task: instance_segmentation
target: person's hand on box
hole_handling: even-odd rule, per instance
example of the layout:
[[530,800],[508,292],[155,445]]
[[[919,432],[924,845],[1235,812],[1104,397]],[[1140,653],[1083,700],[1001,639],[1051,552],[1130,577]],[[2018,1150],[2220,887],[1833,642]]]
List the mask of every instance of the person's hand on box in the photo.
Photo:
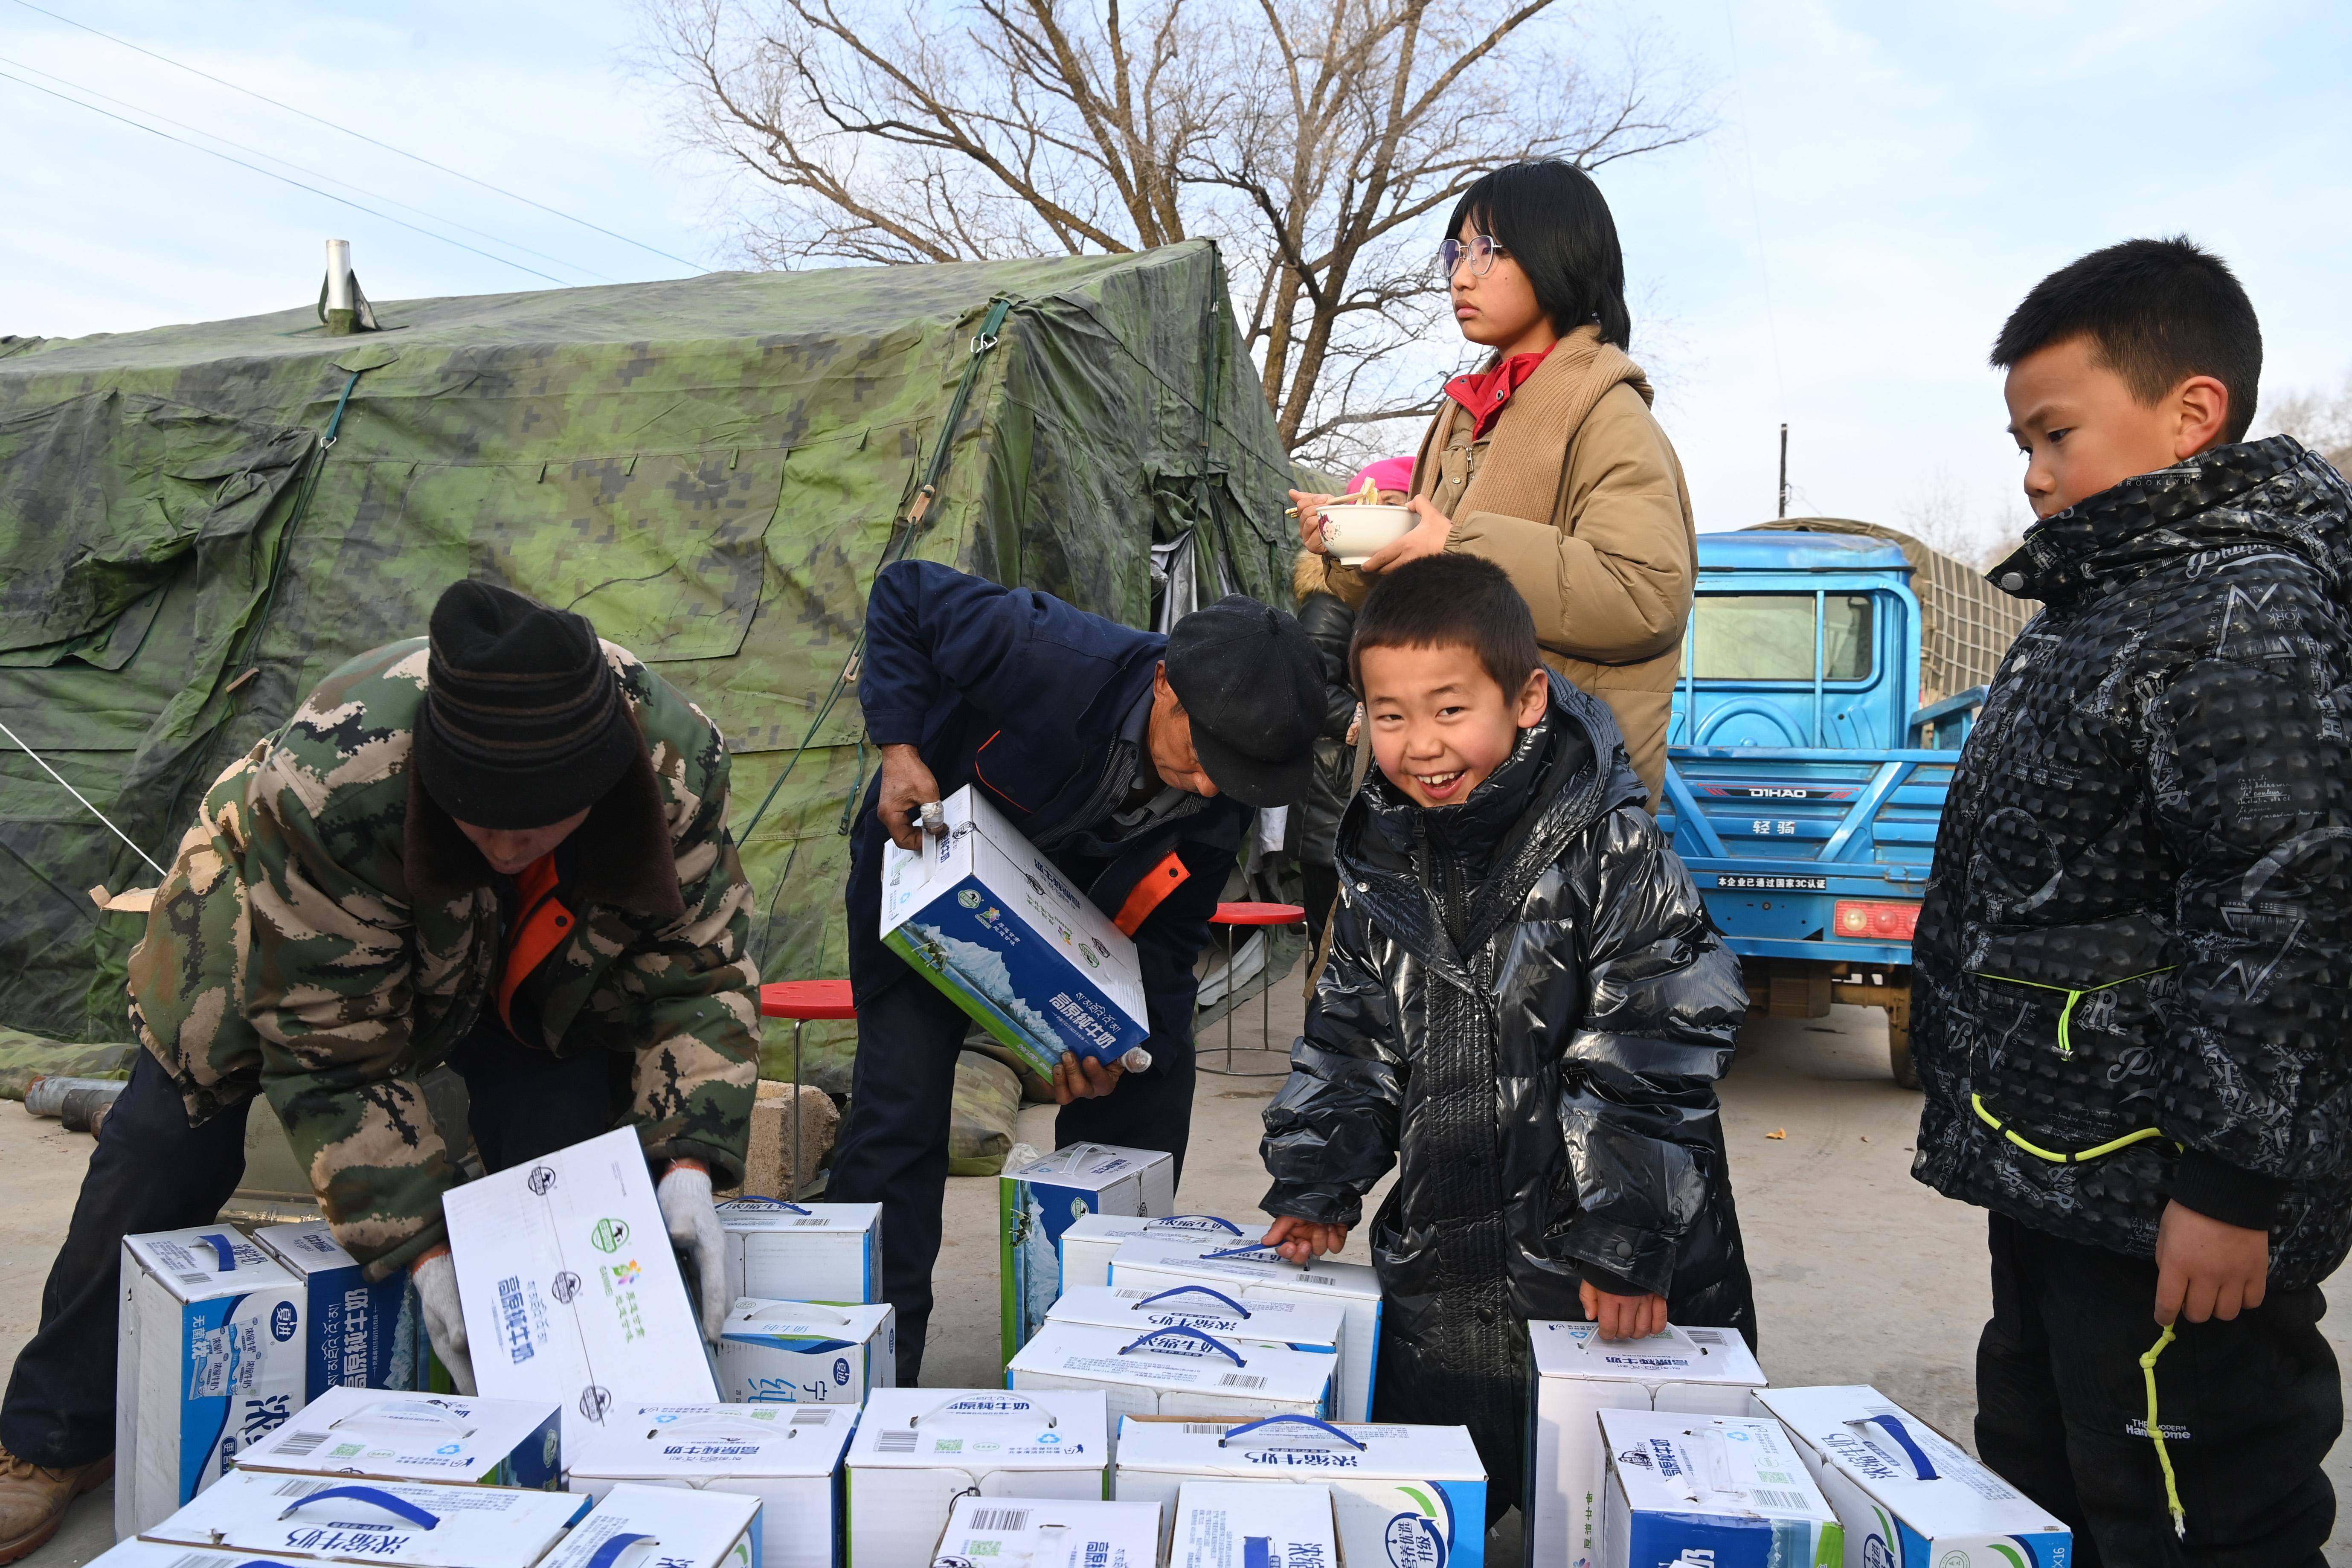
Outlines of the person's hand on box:
[[882,746],[877,812],[887,832],[899,847],[911,851],[920,847],[922,834],[914,818],[922,805],[941,800],[939,784],[914,745],[900,743]]
[[2160,1219],[2155,1252],[2158,1273],[2154,1316],[2157,1322],[2168,1328],[2183,1314],[2190,1322],[2233,1320],[2241,1310],[2259,1308],[2266,1292],[2269,1255],[2269,1232],[2231,1225],[2169,1201]]
[[467,1333],[451,1251],[446,1244],[431,1249],[412,1265],[411,1277],[432,1349],[448,1373],[458,1393],[470,1398],[477,1394]]
[[1107,1064],[1090,1058],[1083,1060],[1066,1051],[1055,1066],[1052,1086],[1056,1104],[1067,1105],[1076,1099],[1100,1098],[1110,1093],[1124,1076],[1124,1068],[1116,1063]]
[[656,1195],[670,1241],[695,1276],[702,1336],[714,1346],[719,1343],[730,1303],[726,1290],[723,1234],[715,1213],[713,1189],[708,1167],[696,1159],[674,1161],[658,1183]]
[[1349,1227],[1346,1226],[1307,1221],[1290,1216],[1276,1217],[1259,1245],[1274,1248],[1289,1262],[1306,1265],[1319,1254],[1336,1254],[1344,1248]]
[[1632,1340],[1650,1337],[1664,1331],[1667,1320],[1667,1303],[1664,1296],[1654,1294],[1622,1295],[1601,1290],[1589,1282],[1580,1282],[1580,1300],[1587,1319],[1596,1323],[1603,1340]]

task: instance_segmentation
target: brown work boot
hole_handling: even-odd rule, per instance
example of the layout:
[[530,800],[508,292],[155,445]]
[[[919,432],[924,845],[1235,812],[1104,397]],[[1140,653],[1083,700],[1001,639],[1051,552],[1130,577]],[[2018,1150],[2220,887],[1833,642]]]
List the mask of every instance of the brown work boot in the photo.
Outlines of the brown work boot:
[[51,1468],[34,1465],[0,1447],[0,1565],[16,1562],[49,1541],[60,1527],[72,1499],[104,1483],[113,1473],[113,1456],[76,1467]]

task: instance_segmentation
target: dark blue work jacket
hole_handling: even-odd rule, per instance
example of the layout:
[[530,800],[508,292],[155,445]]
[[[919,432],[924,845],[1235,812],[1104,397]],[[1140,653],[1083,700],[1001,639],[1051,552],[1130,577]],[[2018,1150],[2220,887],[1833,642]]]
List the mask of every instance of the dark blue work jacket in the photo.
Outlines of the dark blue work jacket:
[[[1216,797],[1189,814],[1119,837],[1110,819],[1136,759],[1126,734],[1139,701],[1147,701],[1167,638],[1080,611],[1044,593],[1006,587],[929,562],[897,562],[878,574],[867,605],[866,644],[857,687],[868,731],[876,744],[914,743],[945,796],[971,783],[1137,942],[1155,1058],[1190,1045],[1196,994],[1195,965],[1251,812],[1239,802]],[[846,896],[851,978],[860,1004],[912,973],[879,939],[881,849],[889,841],[877,813],[878,773],[853,827],[852,866]]]

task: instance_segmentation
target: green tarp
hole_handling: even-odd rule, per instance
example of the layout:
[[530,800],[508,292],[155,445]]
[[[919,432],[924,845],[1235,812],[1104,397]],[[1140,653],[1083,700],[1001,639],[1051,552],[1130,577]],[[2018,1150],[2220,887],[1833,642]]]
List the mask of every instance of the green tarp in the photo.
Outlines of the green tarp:
[[[994,346],[979,354],[969,403],[913,552],[1142,626],[1234,587],[1278,604],[1289,574],[1284,494],[1291,471],[1234,326],[1216,251],[1197,242],[1130,256],[1014,263],[710,275],[683,281],[381,304],[382,331],[331,338],[310,310],[68,341],[0,340],[0,719],[164,863],[210,778],[282,720],[318,677],[358,651],[420,631],[437,593],[460,576],[487,577],[584,614],[685,689],[730,738],[738,833],[810,729],[856,636],[873,573],[898,535],[992,299],[1011,301]],[[143,921],[99,910],[89,890],[152,885],[155,874],[24,754],[0,738],[0,1022],[63,1043],[123,1039],[122,960]],[[848,802],[871,766],[854,690],[841,697],[743,850],[763,911],[754,929],[769,979],[845,973],[840,903]],[[811,1078],[845,1089],[840,1026],[810,1028]]]

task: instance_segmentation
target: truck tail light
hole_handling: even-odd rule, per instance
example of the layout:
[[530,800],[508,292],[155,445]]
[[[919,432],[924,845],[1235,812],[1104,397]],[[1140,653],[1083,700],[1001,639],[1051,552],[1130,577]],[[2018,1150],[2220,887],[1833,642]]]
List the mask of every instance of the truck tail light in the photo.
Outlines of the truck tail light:
[[1880,901],[1840,900],[1834,907],[1835,936],[1842,938],[1871,939],[1908,942],[1913,940],[1922,904],[1916,901]]

